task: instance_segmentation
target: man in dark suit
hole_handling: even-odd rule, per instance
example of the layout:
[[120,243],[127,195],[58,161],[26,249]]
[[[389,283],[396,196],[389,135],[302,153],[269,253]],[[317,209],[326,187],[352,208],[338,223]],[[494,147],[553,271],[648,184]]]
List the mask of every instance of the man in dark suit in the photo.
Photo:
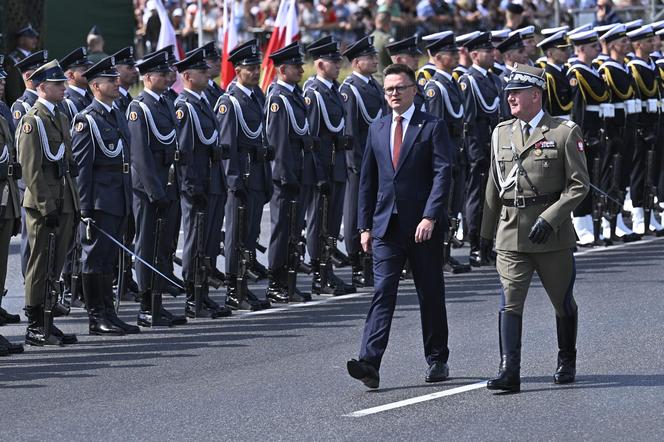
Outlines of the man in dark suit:
[[373,249],[375,282],[375,292],[365,325],[359,359],[348,361],[347,370],[352,377],[361,380],[368,388],[377,388],[379,384],[379,366],[388,342],[390,326],[395,307],[399,280],[406,258],[411,263],[420,306],[426,360],[429,365],[425,380],[429,382],[445,381],[448,376],[448,336],[442,267],[443,251],[440,246],[446,227],[445,207],[449,191],[453,152],[445,123],[437,118],[416,109],[414,99],[417,91],[414,71],[403,64],[396,64],[384,69],[384,91],[392,112],[371,125],[361,167],[358,215],[358,228],[361,233],[361,243],[365,253]]

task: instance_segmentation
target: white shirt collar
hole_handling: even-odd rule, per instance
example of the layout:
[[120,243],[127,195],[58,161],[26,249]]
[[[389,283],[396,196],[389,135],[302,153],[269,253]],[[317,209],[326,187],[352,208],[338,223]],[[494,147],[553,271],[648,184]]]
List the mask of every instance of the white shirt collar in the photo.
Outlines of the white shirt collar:
[[333,83],[328,80],[321,77],[317,75],[316,78],[321,82],[329,89],[331,89],[333,85]]
[[98,101],[95,97],[94,101],[96,101],[100,104],[110,113],[112,110],[112,106],[109,106],[99,100]]
[[436,72],[440,73],[442,75],[447,79],[450,81],[453,81],[453,79],[452,75],[448,73],[443,70],[437,69],[436,67]]
[[35,95],[36,96],[38,96],[38,93],[34,90],[26,88],[26,91],[31,93]]
[[214,86],[215,84],[213,80],[212,79],[208,79],[208,85],[210,86]]
[[[415,110],[415,106],[416,105],[412,104],[411,105],[402,115],[401,113],[401,117],[408,122],[409,122],[413,115]],[[394,110],[392,119],[394,122],[394,119],[398,116],[399,116]]]
[[144,91],[148,93],[150,95],[156,100],[159,101],[161,97],[158,94],[154,92],[151,89],[145,88],[144,87]]
[[295,86],[287,83],[281,80],[277,80],[277,84],[278,84],[284,87],[290,91],[291,92],[293,92],[295,88]]
[[472,67],[478,71],[484,76],[487,76],[488,71],[485,69],[476,64],[473,64]]
[[128,95],[128,91],[127,90],[120,86],[119,89],[120,93],[125,97]]
[[193,95],[193,96],[199,100],[202,100],[203,98],[202,94],[200,94],[191,90],[192,89],[184,88],[184,90],[188,92]]
[[79,95],[84,96],[86,95],[86,90],[83,89],[76,86],[70,85],[68,85],[69,88],[74,91],[78,93]]
[[525,121],[521,120],[521,124],[522,128],[527,124],[529,125],[531,130],[537,127],[537,126],[543,117],[544,113],[543,109],[540,109],[540,110],[530,121],[526,123]]
[[548,65],[556,69],[560,72],[562,71],[563,67],[547,61],[547,65]]
[[32,54],[33,53],[29,51],[19,47],[16,48],[26,57]]
[[55,112],[55,104],[52,103],[40,97],[40,98],[37,99],[37,101],[42,103],[54,116]]
[[362,80],[366,83],[368,84],[370,80],[370,78],[363,75],[355,71],[353,71],[352,74],[356,76]]
[[251,97],[253,92],[248,88],[242,85],[238,82],[236,82],[235,85],[238,88],[243,92],[249,97]]

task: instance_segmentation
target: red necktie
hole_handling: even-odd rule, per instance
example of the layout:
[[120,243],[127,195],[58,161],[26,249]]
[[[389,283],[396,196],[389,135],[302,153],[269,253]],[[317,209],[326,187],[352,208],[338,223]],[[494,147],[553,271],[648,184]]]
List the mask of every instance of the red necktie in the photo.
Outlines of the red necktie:
[[403,117],[400,116],[395,117],[395,122],[396,126],[394,132],[393,146],[392,161],[394,169],[396,170],[398,164],[403,135],[403,131],[402,124]]

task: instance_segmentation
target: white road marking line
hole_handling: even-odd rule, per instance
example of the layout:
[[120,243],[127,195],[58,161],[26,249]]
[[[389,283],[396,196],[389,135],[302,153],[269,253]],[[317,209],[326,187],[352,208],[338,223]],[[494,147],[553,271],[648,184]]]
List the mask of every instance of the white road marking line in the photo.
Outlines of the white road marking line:
[[481,381],[476,383],[466,385],[442,391],[416,397],[387,404],[357,411],[344,415],[346,417],[362,417],[411,405],[461,393],[486,387],[487,381]]
[[328,303],[334,301],[356,298],[365,295],[372,295],[374,292],[365,291],[352,294],[324,298],[319,300],[302,303],[284,305],[283,307],[274,308],[258,311],[251,311],[231,316],[231,318],[240,318],[248,316],[256,316],[288,311],[297,308],[305,308]]

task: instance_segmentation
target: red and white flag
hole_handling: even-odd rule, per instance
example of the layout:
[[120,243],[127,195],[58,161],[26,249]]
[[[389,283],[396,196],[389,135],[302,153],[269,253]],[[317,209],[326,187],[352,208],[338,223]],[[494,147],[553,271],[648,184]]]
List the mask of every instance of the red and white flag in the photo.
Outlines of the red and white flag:
[[[154,0],[155,6],[161,23],[159,36],[157,43],[157,50],[161,49],[172,44],[175,47],[174,54],[178,61],[184,58],[184,51],[177,40],[175,31],[170,20],[169,15],[161,0]],[[178,74],[176,82],[172,87],[178,93],[183,90],[183,86],[179,74]]]
[[299,38],[299,33],[297,4],[297,0],[281,0],[276,18],[273,26],[273,30],[265,52],[261,68],[263,75],[261,82],[261,87],[265,92],[276,74],[274,65],[269,55],[281,49]]
[[221,73],[220,83],[222,88],[227,89],[229,85],[236,76],[234,66],[229,60],[229,53],[237,46],[238,42],[237,32],[235,24],[234,4],[234,0],[224,0],[223,20],[224,26],[223,30],[224,34],[223,46],[222,50]]

